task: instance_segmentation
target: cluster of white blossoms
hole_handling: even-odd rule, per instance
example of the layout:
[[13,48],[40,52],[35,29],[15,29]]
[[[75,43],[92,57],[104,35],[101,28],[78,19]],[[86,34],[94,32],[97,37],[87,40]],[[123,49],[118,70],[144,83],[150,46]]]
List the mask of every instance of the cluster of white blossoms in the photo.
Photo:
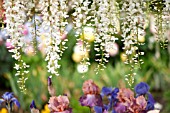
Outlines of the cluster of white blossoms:
[[44,60],[48,61],[47,67],[49,72],[54,75],[58,76],[59,75],[57,69],[61,68],[60,67],[59,60],[61,60],[61,58],[63,51],[67,48],[64,46],[67,40],[66,37],[67,32],[65,30],[67,23],[68,25],[67,19],[68,17],[67,12],[68,14],[67,0],[53,1],[55,0],[40,0],[40,2],[42,6],[42,16],[43,14],[42,20],[43,18],[42,26],[44,30],[44,35],[46,38],[46,59]]
[[74,27],[76,31],[76,37],[80,36],[79,40],[78,38],[77,40],[77,44],[81,50],[82,56],[83,57],[81,62],[80,63],[82,66],[82,72],[86,72],[85,71],[88,67],[90,64],[89,59],[87,55],[90,50],[90,45],[88,41],[88,37],[85,36],[85,26],[90,26],[92,25],[87,23],[91,18],[90,13],[91,9],[89,8],[89,4],[90,4],[89,0],[78,0],[76,1],[75,1],[72,7],[75,11],[72,15],[73,15],[73,24],[75,24],[75,27]]
[[[58,70],[60,66],[59,62],[64,51],[67,47],[65,45],[68,40],[66,39],[67,33],[66,27],[68,24],[68,19],[72,19],[77,37],[80,36],[77,40],[77,45],[79,45],[79,48],[83,57],[81,63],[82,73],[88,70],[90,63],[88,54],[90,50],[90,43],[92,39],[87,39],[92,36],[94,40],[93,32],[95,35],[94,49],[97,53],[96,56],[96,60],[99,64],[95,70],[97,74],[99,70],[103,70],[106,66],[107,61],[108,63],[109,54],[110,50],[114,50],[115,41],[118,40],[117,35],[121,34],[124,47],[123,47],[126,58],[125,63],[129,65],[131,73],[126,75],[126,79],[131,86],[134,81],[134,70],[137,66],[138,69],[143,62],[140,56],[145,54],[140,49],[140,47],[145,44],[138,39],[145,36],[144,28],[145,24],[148,19],[144,13],[148,11],[148,7],[152,7],[151,12],[155,14],[156,24],[157,38],[163,42],[161,46],[164,47],[168,40],[164,38],[164,34],[168,24],[170,17],[170,6],[168,0],[164,1],[154,0],[153,1],[147,0],[124,0],[118,4],[115,0],[94,0],[90,3],[89,0],[21,0],[4,0],[4,4],[6,20],[5,21],[6,25],[6,29],[14,48],[9,51],[15,53],[12,55],[18,62],[14,67],[17,71],[16,76],[20,76],[18,81],[21,85],[20,89],[21,88],[24,92],[25,88],[24,84],[27,77],[25,76],[28,72],[27,68],[29,67],[22,59],[21,53],[27,45],[24,40],[24,33],[23,35],[24,23],[28,20],[27,16],[32,18],[33,24],[31,31],[33,44],[36,50],[37,46],[37,38],[42,35],[39,29],[40,27],[43,28],[43,34],[45,38],[46,50],[46,58],[48,71],[53,75],[59,75]],[[38,10],[42,17],[42,24],[36,18],[36,12],[37,8],[36,4],[39,4]],[[87,35],[86,27],[94,28],[90,35]],[[70,18],[69,17],[68,12],[72,9],[74,10]],[[121,23],[121,33],[119,23]]]
[[126,59],[125,64],[128,64],[130,68],[131,73],[125,75],[127,81],[130,86],[134,83],[134,76],[137,74],[133,72],[135,68],[140,68],[140,64],[143,64],[143,60],[139,57],[142,55],[144,55],[144,51],[143,53],[140,49],[141,44],[142,45],[144,45],[144,43],[139,42],[139,38],[145,36],[144,27],[145,21],[143,8],[144,2],[139,0],[140,1],[129,0],[127,0],[123,2],[122,9],[123,14],[122,15],[122,35],[123,39],[122,40],[124,44],[124,46],[123,48],[125,52]]
[[155,20],[155,25],[156,23],[155,29],[156,33],[155,33],[157,41],[159,41],[160,44],[162,48],[167,48],[168,42],[168,40],[166,36],[165,35],[166,32],[169,27],[170,19],[170,1],[166,0],[156,1],[158,0],[154,0],[150,2],[150,9],[153,14],[154,14]]
[[94,15],[95,31],[95,48],[94,48],[97,52],[96,57],[97,57],[96,61],[98,62],[98,65],[96,69],[95,70],[97,74],[100,71],[98,70],[102,70],[107,66],[105,66],[108,61],[109,55],[109,51],[112,49],[114,49],[113,46],[115,42],[115,40],[119,40],[113,35],[118,33],[118,29],[115,27],[117,23],[116,23],[118,19],[117,16],[118,11],[117,9],[115,0],[94,0],[92,7]]
[[13,53],[12,57],[16,60],[18,61],[15,65],[15,67],[14,67],[17,71],[15,75],[19,77],[19,80],[17,81],[20,85],[20,87],[21,91],[25,92],[26,90],[25,86],[25,82],[27,79],[27,77],[25,76],[28,72],[27,68],[30,67],[22,60],[21,51],[22,53],[22,48],[26,45],[23,40],[24,40],[22,31],[23,29],[23,25],[26,19],[26,15],[25,12],[27,9],[27,2],[28,4],[29,0],[21,0],[23,1],[17,0],[8,0],[4,2],[4,7],[6,11],[5,13],[6,19],[7,20],[5,20],[7,33],[10,37],[10,39],[11,45],[15,48],[8,50]]

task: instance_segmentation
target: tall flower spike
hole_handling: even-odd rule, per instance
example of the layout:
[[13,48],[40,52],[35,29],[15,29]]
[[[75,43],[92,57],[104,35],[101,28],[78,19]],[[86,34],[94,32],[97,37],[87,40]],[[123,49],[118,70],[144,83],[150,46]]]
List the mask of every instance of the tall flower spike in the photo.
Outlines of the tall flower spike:
[[48,89],[49,93],[51,96],[55,96],[56,92],[54,87],[53,86],[52,82],[51,77],[48,77]]
[[23,51],[22,49],[26,46],[27,46],[25,42],[24,44],[24,34],[22,33],[23,29],[23,26],[26,18],[27,4],[30,1],[28,0],[21,1],[19,0],[11,0],[7,1],[4,1],[4,7],[6,11],[5,14],[6,18],[5,23],[6,21],[6,28],[7,33],[10,37],[10,39],[11,43],[14,48],[8,51],[13,53],[12,57],[16,60],[17,60],[17,64],[16,62],[14,69],[16,69],[17,73],[14,75],[19,77],[18,83],[22,92],[26,92],[26,90],[25,83],[27,79],[26,75],[27,75],[29,71],[26,69],[29,67],[22,59],[21,52]]

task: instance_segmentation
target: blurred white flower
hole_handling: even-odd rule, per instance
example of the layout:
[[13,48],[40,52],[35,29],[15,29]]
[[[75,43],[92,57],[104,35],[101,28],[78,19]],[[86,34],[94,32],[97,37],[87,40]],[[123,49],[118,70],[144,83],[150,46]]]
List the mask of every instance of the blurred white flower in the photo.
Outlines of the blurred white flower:
[[148,111],[147,113],[160,113],[160,110],[150,110],[152,111]]
[[154,105],[155,109],[157,109],[161,110],[163,107],[164,106],[159,103],[157,101]]
[[86,65],[78,64],[77,67],[77,71],[80,73],[86,73],[88,70],[88,65]]
[[81,38],[83,38],[84,35],[84,39],[90,42],[93,42],[95,39],[94,32],[94,28],[92,27],[85,26],[83,32],[85,33],[81,34]]
[[108,52],[110,56],[114,56],[118,53],[119,49],[118,44],[114,42],[107,42],[105,47],[106,51],[107,52]]

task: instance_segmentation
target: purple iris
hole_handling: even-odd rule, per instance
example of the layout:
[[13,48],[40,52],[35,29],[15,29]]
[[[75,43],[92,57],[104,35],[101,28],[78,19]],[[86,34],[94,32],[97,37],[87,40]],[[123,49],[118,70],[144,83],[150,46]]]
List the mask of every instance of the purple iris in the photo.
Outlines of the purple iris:
[[91,108],[95,106],[103,106],[102,99],[101,94],[100,96],[100,91],[99,87],[95,84],[93,80],[90,79],[90,80],[85,81],[83,84],[82,88],[84,95],[80,97],[79,101],[82,106],[86,106]]
[[112,88],[110,87],[103,87],[101,93],[102,98],[104,96],[106,96],[111,95],[112,91]]
[[6,104],[7,109],[11,111],[13,108],[13,104],[15,104],[19,109],[20,105],[19,101],[15,98],[13,93],[7,92],[2,95],[2,99],[0,99],[0,106],[4,101]]
[[114,113],[118,112],[119,113],[126,113],[127,110],[125,105],[122,103],[118,103],[115,108],[115,111],[114,112],[112,111]]
[[30,107],[31,113],[40,113],[38,109],[36,109],[36,106],[34,100],[33,100],[30,105]]
[[52,84],[52,82],[51,77],[48,77],[48,86],[51,86]]
[[108,110],[107,110],[100,106],[94,106],[94,109],[95,113],[108,113]]
[[155,102],[152,95],[149,93],[148,94],[148,98],[147,102],[146,111],[153,110],[154,108],[154,104]]
[[117,99],[117,94],[119,91],[119,89],[118,88],[114,88],[114,89],[111,94],[111,96],[112,100],[116,101]]
[[92,107],[97,106],[103,106],[102,101],[102,97],[100,95],[86,94],[88,95],[84,95],[80,97],[79,101],[82,106]]
[[35,101],[33,100],[30,105],[30,109],[36,108]]
[[47,80],[48,84],[48,89],[49,93],[51,96],[55,96],[56,92],[54,87],[53,86],[52,82],[51,77],[48,77],[48,82]]
[[112,108],[112,105],[115,105],[117,101],[117,94],[119,91],[119,89],[117,88],[111,89],[113,88],[107,87],[103,87],[101,93],[101,95],[102,97],[107,96],[109,101],[109,104],[105,106],[107,106],[107,110],[108,109]]
[[144,82],[140,82],[140,83],[136,85],[134,89],[137,95],[137,96],[144,95],[149,91],[149,85]]

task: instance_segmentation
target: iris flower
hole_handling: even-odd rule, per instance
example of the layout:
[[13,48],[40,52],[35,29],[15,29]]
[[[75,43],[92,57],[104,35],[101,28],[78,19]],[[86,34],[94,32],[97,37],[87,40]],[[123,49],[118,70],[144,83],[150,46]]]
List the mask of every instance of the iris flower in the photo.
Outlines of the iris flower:
[[7,92],[3,94],[1,99],[0,100],[0,106],[3,102],[4,103],[6,104],[6,108],[7,108],[9,113],[13,110],[13,105],[15,104],[19,109],[20,105],[19,101],[15,98],[13,93]]
[[138,96],[147,94],[149,90],[149,85],[143,82],[140,82],[140,83],[136,85],[134,89],[137,95]]
[[53,86],[52,82],[51,77],[48,77],[48,89],[49,93],[51,96],[55,96],[56,92],[54,87]]
[[33,100],[30,106],[31,112],[32,113],[39,113],[39,111],[36,107],[34,100]]
[[102,96],[101,98],[99,87],[92,81],[94,80],[88,80],[84,82],[83,85],[82,89],[84,94],[84,95],[80,97],[79,101],[82,106],[86,106],[91,108],[95,106],[103,106],[102,101]]
[[50,99],[48,103],[49,103],[48,108],[50,109],[51,113],[72,113],[72,109],[70,108],[69,107],[69,100],[67,96],[61,96],[61,95],[57,97],[56,96],[50,97]]
[[135,91],[137,95],[137,96],[144,95],[144,96],[147,95],[148,97],[146,109],[146,111],[153,110],[154,108],[154,104],[155,102],[152,95],[149,93],[149,85],[144,82],[141,82],[135,86]]

